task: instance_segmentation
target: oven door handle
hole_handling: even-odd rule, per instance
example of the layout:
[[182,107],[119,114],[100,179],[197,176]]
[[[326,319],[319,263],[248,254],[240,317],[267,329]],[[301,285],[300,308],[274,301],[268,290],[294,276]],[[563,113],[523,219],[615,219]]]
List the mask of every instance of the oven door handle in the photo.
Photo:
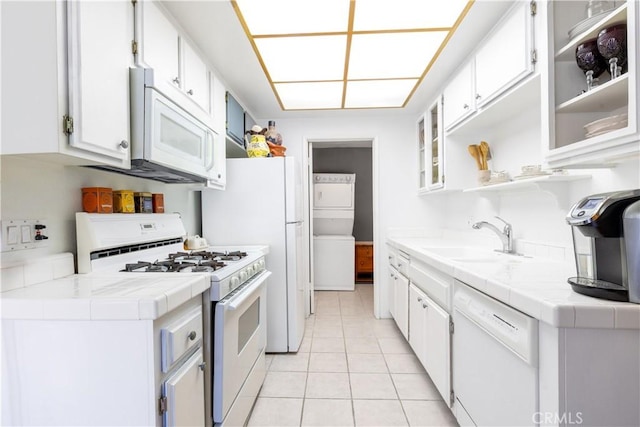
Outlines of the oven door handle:
[[225,309],[233,311],[242,306],[245,301],[252,296],[255,291],[265,283],[266,279],[273,274],[269,271],[265,271],[255,278],[252,283],[248,286],[241,292],[239,297],[231,300],[225,305]]

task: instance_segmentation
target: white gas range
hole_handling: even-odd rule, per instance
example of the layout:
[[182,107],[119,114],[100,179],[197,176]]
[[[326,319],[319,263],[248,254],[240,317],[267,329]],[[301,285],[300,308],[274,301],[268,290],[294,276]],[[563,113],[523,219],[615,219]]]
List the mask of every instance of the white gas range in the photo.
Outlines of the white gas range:
[[94,275],[111,275],[115,273],[144,277],[161,275],[165,277],[189,276],[195,274],[208,276],[212,287],[203,294],[204,359],[210,374],[205,376],[206,406],[206,421],[218,425],[240,425],[244,424],[266,375],[265,351],[266,343],[266,284],[271,272],[266,270],[264,256],[269,251],[267,246],[224,247],[210,246],[185,251],[185,229],[178,214],[97,214],[76,213],[78,272]]

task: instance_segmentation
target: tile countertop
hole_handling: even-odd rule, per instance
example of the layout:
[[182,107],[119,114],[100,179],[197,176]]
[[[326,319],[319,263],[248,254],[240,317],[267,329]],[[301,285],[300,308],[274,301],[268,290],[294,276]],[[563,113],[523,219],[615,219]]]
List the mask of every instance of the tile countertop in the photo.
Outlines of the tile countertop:
[[456,260],[431,252],[428,248],[449,247],[474,247],[460,242],[453,242],[449,240],[424,238],[389,238],[387,243],[417,259],[514,308],[555,327],[564,328],[597,328],[640,329],[640,304],[616,302],[585,296],[574,292],[567,282],[567,278],[575,275],[575,269],[573,265],[544,258],[516,258],[511,262],[483,262]]
[[[165,275],[161,273],[147,273],[143,276],[126,273],[102,273],[74,274],[73,254],[69,253],[62,253],[26,261],[21,258],[15,260],[1,259],[0,306],[1,319],[38,319],[57,320],[155,320],[185,302],[209,289],[211,283],[208,273],[192,273]],[[269,245],[240,245],[231,249],[268,255]],[[207,246],[208,250],[224,251],[230,248],[226,246]]]
[[211,286],[206,274],[193,274],[168,277],[150,276],[134,277],[126,273],[108,275],[102,274],[98,275],[90,274],[75,274],[0,293],[1,319],[12,319],[83,320],[152,320],[158,318],[192,298],[202,293]]

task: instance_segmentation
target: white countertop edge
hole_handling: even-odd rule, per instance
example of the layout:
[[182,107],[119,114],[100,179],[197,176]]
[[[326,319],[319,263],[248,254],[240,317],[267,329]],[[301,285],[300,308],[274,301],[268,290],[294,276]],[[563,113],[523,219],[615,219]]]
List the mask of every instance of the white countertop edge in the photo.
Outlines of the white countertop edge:
[[[640,304],[619,302],[599,299],[579,294],[573,291],[565,279],[550,281],[541,279],[541,285],[538,289],[533,283],[523,288],[490,276],[476,264],[455,261],[429,252],[427,247],[455,247],[462,246],[486,249],[491,248],[469,244],[463,241],[453,241],[440,238],[424,238],[399,237],[401,238],[388,238],[387,243],[394,248],[453,277],[458,280],[530,316],[556,327],[569,328],[640,329]],[[534,261],[541,266],[558,264],[551,260],[538,259]],[[534,276],[531,281],[536,281]]]
[[204,274],[183,276],[184,280],[169,288],[159,285],[156,294],[137,296],[119,296],[100,298],[80,298],[32,297],[26,298],[12,297],[10,293],[0,294],[0,319],[5,320],[76,320],[93,321],[116,320],[155,320],[184,303],[206,291],[210,286],[210,281],[208,276]]

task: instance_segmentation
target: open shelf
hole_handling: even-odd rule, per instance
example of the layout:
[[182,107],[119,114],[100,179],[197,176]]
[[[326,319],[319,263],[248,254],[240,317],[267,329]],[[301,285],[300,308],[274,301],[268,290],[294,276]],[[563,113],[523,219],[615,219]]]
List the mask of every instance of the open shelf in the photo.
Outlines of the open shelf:
[[628,105],[628,85],[629,75],[626,73],[615,79],[609,81],[593,89],[563,103],[556,107],[556,113],[573,113],[596,112],[605,112],[614,110]]
[[578,34],[556,53],[555,57],[557,61],[569,60],[573,60],[575,56],[575,50],[578,45],[583,42],[590,39],[596,38],[600,30],[612,24],[627,20],[627,2],[613,10],[595,23],[586,30]]
[[582,174],[584,175],[551,175],[537,176],[529,178],[516,180],[503,183],[489,185],[470,188],[463,190],[463,192],[490,192],[509,191],[529,187],[540,186],[540,184],[569,182],[579,180],[590,179],[591,175]]

